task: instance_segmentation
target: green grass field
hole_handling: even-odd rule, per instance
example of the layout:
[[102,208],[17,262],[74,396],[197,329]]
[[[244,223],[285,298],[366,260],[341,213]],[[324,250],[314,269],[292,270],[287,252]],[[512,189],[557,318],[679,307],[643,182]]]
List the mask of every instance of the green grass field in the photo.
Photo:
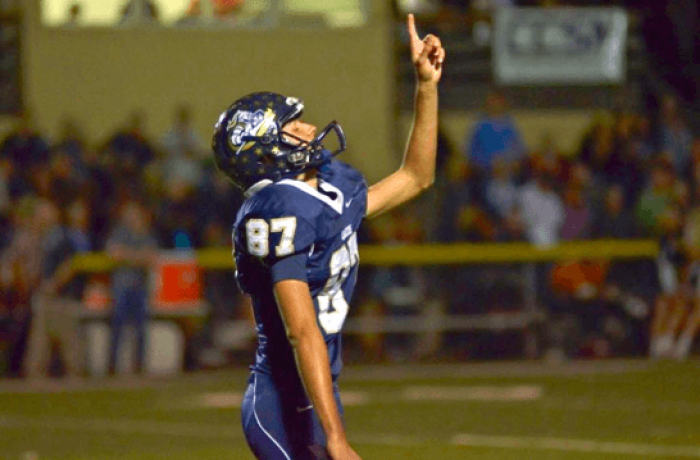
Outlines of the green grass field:
[[[637,361],[611,361],[556,364],[522,363],[348,367],[341,382],[349,437],[364,460],[538,459],[665,459],[700,458],[700,362],[676,363]],[[96,381],[85,384],[52,384],[34,388],[21,382],[0,381],[0,459],[157,460],[251,459],[240,430],[238,405],[247,374],[243,371],[226,371],[159,380],[133,381]]]

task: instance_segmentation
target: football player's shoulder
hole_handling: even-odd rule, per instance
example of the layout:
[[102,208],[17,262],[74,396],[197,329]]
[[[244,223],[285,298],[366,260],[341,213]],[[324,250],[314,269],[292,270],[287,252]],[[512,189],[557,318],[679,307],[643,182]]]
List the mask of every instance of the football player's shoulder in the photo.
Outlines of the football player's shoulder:
[[[305,191],[303,182],[289,180],[275,183],[268,185],[251,197],[247,212],[250,215],[254,214],[263,218],[274,218],[292,216],[312,222],[317,218],[321,211],[319,203]],[[289,186],[290,182],[297,186]]]
[[341,177],[350,182],[355,183],[364,183],[365,179],[362,173],[350,165],[341,161],[337,160],[333,160],[330,165],[332,173]]

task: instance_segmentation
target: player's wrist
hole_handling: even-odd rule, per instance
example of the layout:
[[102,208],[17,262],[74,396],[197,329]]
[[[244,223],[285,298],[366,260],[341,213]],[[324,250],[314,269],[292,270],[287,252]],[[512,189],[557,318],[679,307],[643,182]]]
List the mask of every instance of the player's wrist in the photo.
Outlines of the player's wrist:
[[418,79],[416,89],[417,87],[417,91],[422,92],[430,93],[431,92],[436,92],[438,87],[438,83],[435,81],[430,80],[426,81],[421,81],[423,80]]
[[327,443],[330,445],[339,445],[348,443],[346,435],[342,428],[338,431],[330,430],[326,433]]

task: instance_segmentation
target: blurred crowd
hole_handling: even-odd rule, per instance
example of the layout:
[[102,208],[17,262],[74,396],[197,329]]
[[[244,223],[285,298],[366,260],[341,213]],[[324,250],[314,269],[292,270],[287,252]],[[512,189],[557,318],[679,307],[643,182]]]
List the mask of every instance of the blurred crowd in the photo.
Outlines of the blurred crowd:
[[[451,160],[444,163],[445,187],[437,239],[444,242],[461,241],[525,241],[544,246],[567,240],[656,237],[685,224],[684,216],[691,215],[700,198],[700,138],[696,139],[679,113],[676,100],[669,95],[662,100],[659,118],[652,121],[647,113],[620,112],[596,116],[576,152],[564,152],[559,149],[552,133],[543,133],[540,144],[531,148],[525,145],[515,121],[509,114],[506,100],[499,92],[491,92],[487,97],[483,115],[466,136],[462,153],[446,153]],[[687,225],[698,225],[691,219]]]
[[189,109],[184,106],[177,110],[172,128],[156,141],[143,136],[143,117],[139,112],[133,113],[120,129],[97,148],[87,145],[76,123],[66,119],[57,140],[50,141],[32,127],[30,116],[26,115],[19,120],[17,128],[5,138],[0,147],[0,211],[2,218],[2,238],[0,248],[10,244],[15,229],[23,223],[16,215],[20,209],[32,209],[32,203],[40,199],[51,201],[61,210],[63,221],[80,242],[81,250],[103,250],[110,234],[120,219],[120,211],[129,203],[138,203],[147,216],[152,231],[160,247],[169,248],[185,245],[196,247],[212,244],[224,238],[228,244],[228,216],[234,215],[241,198],[215,170],[206,143],[192,128]]
[[[363,334],[351,337],[349,359],[403,360],[435,358],[446,352],[457,359],[550,354],[564,357],[626,355],[685,358],[692,350],[700,324],[700,141],[694,136],[675,96],[662,96],[655,111],[620,111],[596,114],[575,151],[561,151],[553,133],[543,133],[539,145],[527,145],[502,93],[493,90],[486,96],[482,114],[461,139],[451,139],[443,128],[439,135],[438,180],[430,198],[366,223],[359,242],[396,246],[428,242],[523,242],[545,248],[563,241],[652,238],[660,242],[660,253],[656,261],[610,261],[591,253],[591,258],[533,265],[392,266],[362,268],[352,316],[418,319],[423,324],[437,324],[443,314],[484,315],[543,312],[546,318],[514,333],[496,327],[477,333],[420,329],[422,333]],[[172,126],[156,138],[146,137],[143,114],[134,111],[118,130],[98,145],[87,143],[77,123],[65,118],[59,135],[51,140],[35,128],[29,111],[0,143],[0,375],[39,377],[60,348],[62,373],[79,377],[85,373],[79,328],[81,308],[95,297],[95,285],[110,286],[111,320],[108,373],[116,373],[123,326],[130,322],[136,325],[135,370],[142,369],[151,265],[155,251],[212,248],[230,250],[230,226],[243,197],[214,166],[207,140],[193,129],[191,110],[185,104],[174,110]],[[214,340],[213,327],[226,319],[248,318],[249,310],[236,285],[232,271],[204,271],[204,297],[210,307],[204,325],[186,326],[189,342],[201,347]],[[398,10],[417,12],[444,28],[469,17],[477,23],[499,6],[578,4],[591,2],[485,0],[395,3]],[[109,275],[76,273],[70,262],[75,254],[103,250],[122,265]],[[198,367],[196,357],[185,366]]]
[[[575,152],[560,151],[552,135],[545,133],[539,145],[527,146],[502,94],[494,90],[486,96],[483,114],[459,143],[440,132],[438,170],[433,206],[425,213],[420,202],[367,223],[360,237],[362,243],[401,245],[428,242],[525,242],[544,247],[571,240],[657,238],[663,249],[658,261],[615,262],[596,258],[535,265],[532,286],[523,286],[523,265],[470,265],[455,267],[366,267],[361,274],[356,308],[350,316],[430,319],[445,314],[521,313],[528,306],[527,295],[535,295],[534,308],[546,311],[546,328],[495,338],[455,332],[356,336],[358,359],[398,360],[432,358],[446,352],[459,358],[529,353],[536,357],[549,350],[568,356],[624,354],[688,355],[700,324],[700,309],[695,308],[700,271],[695,266],[700,246],[700,140],[693,137],[672,96],[663,97],[658,116],[623,111],[596,115]],[[85,371],[75,359],[80,353],[78,330],[80,302],[86,302],[95,279],[109,282],[113,307],[108,373],[116,372],[121,328],[130,321],[137,325],[136,370],[143,364],[143,335],[147,317],[149,259],[155,250],[230,249],[230,224],[243,198],[215,168],[205,140],[193,129],[191,112],[184,104],[175,111],[171,128],[156,139],[145,137],[142,114],[134,112],[123,126],[96,148],[86,142],[76,124],[66,119],[59,136],[53,142],[36,130],[27,114],[0,145],[0,349],[8,375],[30,375],[45,364],[60,341],[64,372],[79,375]],[[249,315],[230,271],[204,271],[204,296],[211,308],[201,334],[206,345],[217,322]],[[75,253],[103,251],[124,264],[105,281],[103,274],[91,275],[71,272],[70,259]],[[65,324],[50,318],[60,311],[72,311],[73,320]],[[53,340],[31,341],[42,334]]]
[[[694,137],[679,112],[676,99],[668,94],[661,99],[658,113],[624,111],[596,114],[575,151],[561,151],[552,133],[544,133],[539,145],[527,146],[503,95],[495,90],[487,95],[482,116],[466,133],[460,147],[442,131],[439,142],[439,176],[431,204],[396,211],[382,220],[369,222],[367,241],[389,244],[481,242],[526,242],[544,249],[564,241],[653,239],[660,242],[661,252],[658,260],[611,261],[593,253],[588,259],[536,265],[529,279],[526,265],[468,265],[438,269],[410,267],[372,269],[364,307],[391,314],[424,316],[426,301],[439,300],[448,314],[503,313],[510,314],[542,309],[548,315],[544,330],[530,332],[540,337],[537,349],[529,348],[531,353],[538,356],[549,351],[565,356],[649,355],[682,359],[690,354],[699,324],[700,281],[698,271],[700,240],[700,139]],[[464,341],[466,334],[446,334],[444,345],[459,356],[484,357],[496,353],[493,343],[506,344],[505,338]],[[516,338],[511,350],[500,350],[505,354],[524,351],[527,335]],[[427,350],[415,348],[419,356]]]
[[[156,250],[220,247],[230,248],[230,225],[242,198],[223,175],[217,173],[206,143],[192,127],[189,107],[181,106],[176,110],[172,127],[156,140],[143,136],[144,118],[135,111],[117,131],[97,147],[88,145],[75,122],[65,119],[58,139],[50,140],[33,127],[30,114],[25,114],[0,145],[0,347],[9,376],[27,373],[22,361],[29,355],[46,362],[46,348],[56,345],[52,342],[36,345],[41,351],[32,351],[31,330],[37,323],[37,306],[56,303],[54,299],[86,300],[95,281],[105,281],[114,292],[104,294],[114,300],[115,310],[112,327],[115,332],[110,349],[110,372],[114,372],[119,345],[119,332],[123,324],[130,321],[136,324],[139,337],[137,364],[143,360],[143,335],[148,297],[149,254]],[[227,272],[205,273],[205,294],[211,296],[213,316],[225,317],[234,314],[231,302],[238,294],[232,274]],[[124,266],[111,274],[111,279],[71,272],[70,259],[75,253],[103,250]],[[78,328],[76,318],[71,329]],[[70,369],[79,375],[82,369]]]

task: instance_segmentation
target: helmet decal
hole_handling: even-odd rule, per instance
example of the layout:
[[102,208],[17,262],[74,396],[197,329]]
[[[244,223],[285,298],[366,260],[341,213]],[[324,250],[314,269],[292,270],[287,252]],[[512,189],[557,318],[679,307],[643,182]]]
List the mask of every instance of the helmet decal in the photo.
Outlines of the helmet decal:
[[230,121],[227,126],[227,131],[231,131],[229,139],[232,148],[239,150],[247,150],[255,144],[255,139],[249,138],[265,138],[270,139],[277,134],[276,116],[272,109],[267,109],[266,111],[260,110],[253,112],[242,110],[238,111]]

